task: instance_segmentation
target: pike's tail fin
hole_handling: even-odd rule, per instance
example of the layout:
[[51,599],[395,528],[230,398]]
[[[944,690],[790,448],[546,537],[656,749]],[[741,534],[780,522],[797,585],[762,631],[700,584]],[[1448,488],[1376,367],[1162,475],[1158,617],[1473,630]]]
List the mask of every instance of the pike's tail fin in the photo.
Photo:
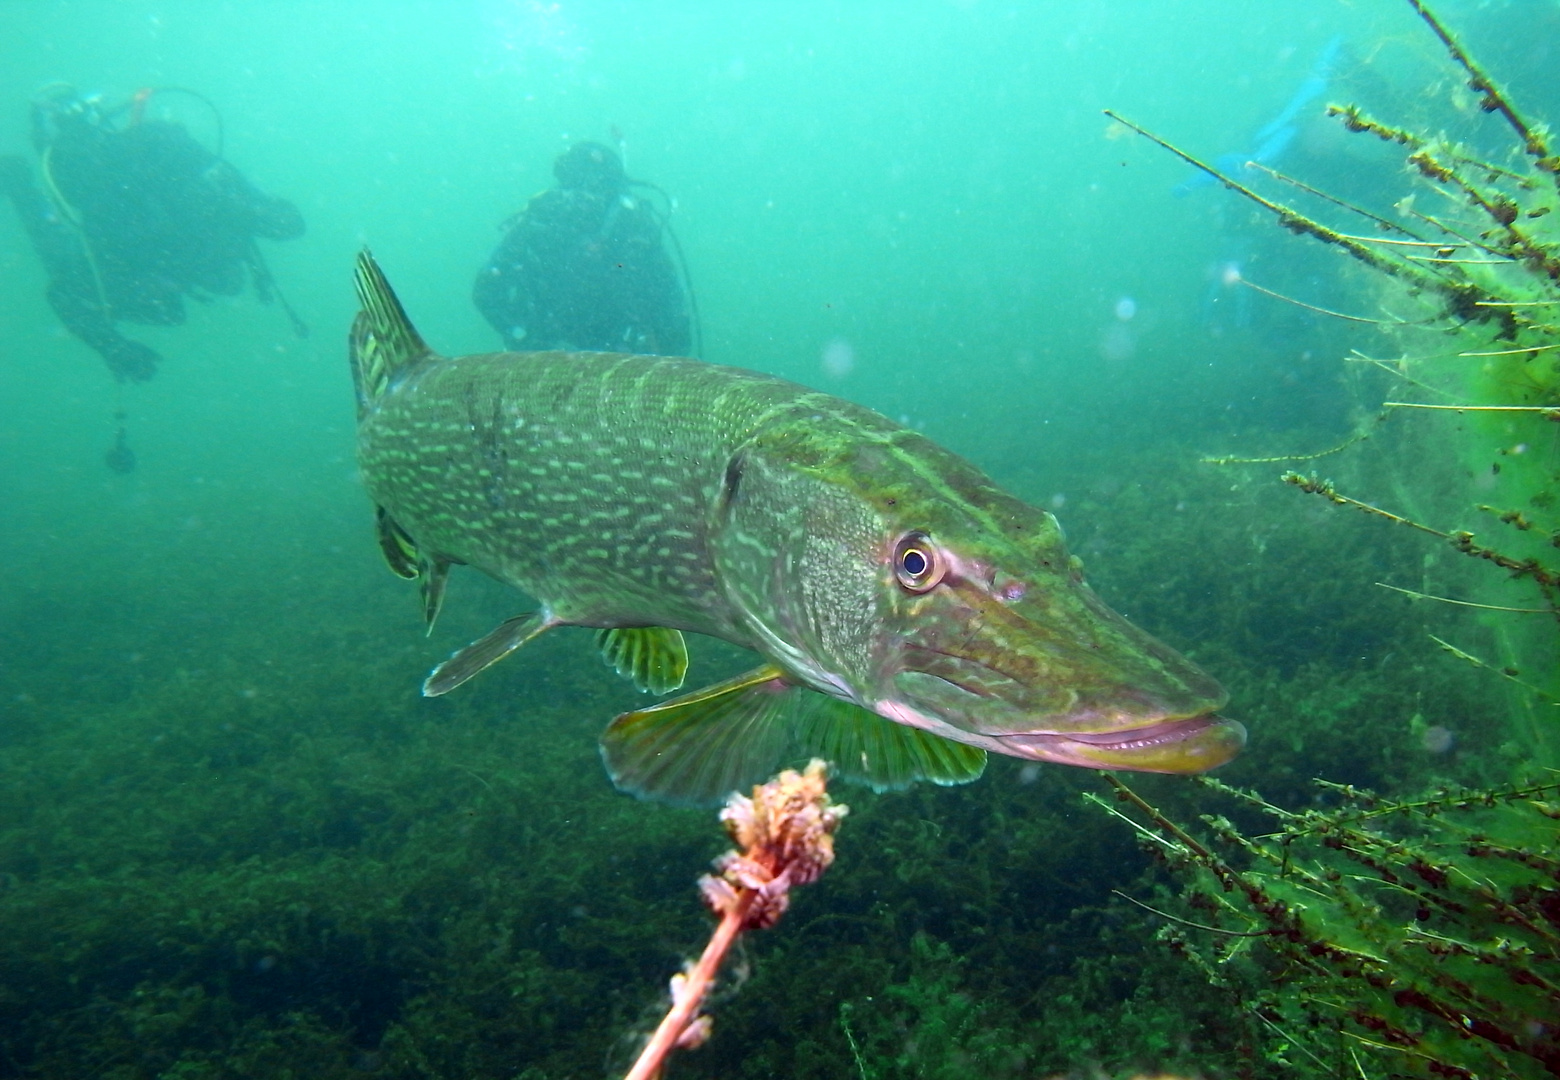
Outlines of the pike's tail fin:
[[360,417],[405,370],[431,356],[432,352],[408,319],[399,301],[369,250],[365,248],[359,253],[356,265],[355,282],[361,308],[354,321],[350,337],[352,364]]

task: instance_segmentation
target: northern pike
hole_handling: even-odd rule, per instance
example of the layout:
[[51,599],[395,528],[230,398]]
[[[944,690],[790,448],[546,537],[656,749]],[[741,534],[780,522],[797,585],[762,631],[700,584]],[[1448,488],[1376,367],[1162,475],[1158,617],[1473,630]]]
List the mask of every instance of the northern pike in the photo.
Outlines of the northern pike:
[[362,252],[355,273],[361,308],[351,333],[361,476],[376,507],[380,546],[392,571],[420,582],[428,629],[440,610],[451,565],[468,564],[534,598],[537,609],[509,620],[433,669],[422,692],[442,695],[553,626],[591,626],[606,660],[643,690],[664,694],[681,687],[688,664],[683,632],[710,635],[758,653],[763,662],[745,674],[612,720],[600,741],[606,767],[619,789],[676,801],[706,801],[768,776],[789,753],[827,757],[838,771],[886,790],[923,778],[950,785],[979,777],[989,752],[1098,768],[1173,773],[1201,772],[1230,760],[1245,742],[1242,725],[1215,715],[1227,697],[1212,677],[1108,608],[1085,583],[1053,515],[1010,496],[965,460],[874,411],[778,378],[687,358],[588,352],[502,352],[444,358],[416,332],[371,254]]

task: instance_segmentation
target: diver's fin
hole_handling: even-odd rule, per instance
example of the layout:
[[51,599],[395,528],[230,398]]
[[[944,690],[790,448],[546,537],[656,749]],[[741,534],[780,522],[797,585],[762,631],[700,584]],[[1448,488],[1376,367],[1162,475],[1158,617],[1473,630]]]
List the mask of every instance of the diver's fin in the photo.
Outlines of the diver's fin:
[[371,253],[365,248],[358,254],[355,281],[361,309],[354,321],[350,337],[354,379],[361,416],[402,371],[430,356],[432,352],[412,325]]
[[556,624],[545,611],[536,611],[507,620],[488,634],[455,653],[431,672],[423,686],[423,696],[433,697],[445,694],[520,647],[528,641]]
[[421,575],[421,589],[427,633],[431,634],[444,600],[449,570],[453,560],[438,557],[419,563],[419,571]]
[[966,783],[981,777],[986,765],[987,751],[891,721],[857,705],[824,694],[811,694],[801,704],[795,735],[802,753],[827,759],[841,776],[868,783],[876,791],[902,789],[922,778],[944,786]]
[[807,692],[785,681],[782,669],[769,664],[669,702],[617,716],[599,740],[603,758],[614,784],[621,790],[666,801],[707,804],[769,777],[777,766],[789,738],[789,719],[795,694]]
[[390,570],[402,578],[413,579],[419,576],[420,555],[414,541],[390,516],[384,507],[376,507],[376,528],[379,547]]
[[595,643],[605,662],[619,674],[631,680],[639,690],[659,694],[670,693],[683,685],[688,666],[688,654],[683,634],[679,630],[657,627],[600,629],[595,636]]

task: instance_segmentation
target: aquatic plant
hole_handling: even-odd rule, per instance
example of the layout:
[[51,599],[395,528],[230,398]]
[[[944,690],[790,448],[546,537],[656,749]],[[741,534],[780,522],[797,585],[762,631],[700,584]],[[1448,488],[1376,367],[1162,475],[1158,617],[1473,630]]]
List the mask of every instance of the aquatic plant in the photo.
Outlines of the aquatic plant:
[[[1310,460],[1357,448],[1368,439],[1379,452],[1354,468],[1363,483],[1387,490],[1400,512],[1385,511],[1315,475],[1287,472],[1282,479],[1308,492],[1414,528],[1502,572],[1470,586],[1468,574],[1442,570],[1449,589],[1474,588],[1488,603],[1400,587],[1396,591],[1415,600],[1444,602],[1484,613],[1497,656],[1487,661],[1451,642],[1440,642],[1447,652],[1504,677],[1512,692],[1510,720],[1530,759],[1557,764],[1560,739],[1560,554],[1560,306],[1560,162],[1543,127],[1531,123],[1424,4],[1409,0],[1463,72],[1483,111],[1500,115],[1518,138],[1507,162],[1491,162],[1465,143],[1383,123],[1356,105],[1330,105],[1327,111],[1351,131],[1405,148],[1407,169],[1422,187],[1396,201],[1397,221],[1360,208],[1262,165],[1254,168],[1359,221],[1364,232],[1351,232],[1263,194],[1131,123],[1126,123],[1271,213],[1279,227],[1344,251],[1369,273],[1357,290],[1382,316],[1340,315],[1381,329],[1398,357],[1350,357],[1391,374],[1399,390],[1380,406],[1383,416],[1415,414],[1393,438],[1370,427],[1333,449],[1296,458],[1233,456],[1209,459],[1221,465]],[[1242,280],[1240,284],[1327,315],[1339,315]],[[1417,200],[1444,197],[1449,209],[1421,210]],[[1483,531],[1491,523],[1501,530],[1493,540]]]
[[1215,841],[1205,844],[1114,777],[1115,792],[1146,822],[1120,812],[1096,795],[1088,797],[1132,823],[1187,885],[1182,897],[1190,917],[1170,916],[1158,935],[1272,1030],[1268,1056],[1304,1072],[1365,1076],[1540,1077],[1560,1070],[1560,861],[1555,842],[1560,834],[1560,780],[1482,790],[1444,789],[1416,799],[1383,799],[1348,786],[1317,782],[1331,806],[1292,812],[1210,778],[1203,785],[1275,820],[1274,831],[1254,835],[1221,816],[1203,817]]
[[672,1005],[628,1075],[628,1080],[646,1080],[657,1075],[671,1048],[700,1046],[709,1036],[711,1020],[699,1011],[725,956],[742,931],[773,926],[788,907],[790,886],[813,883],[834,860],[833,834],[849,808],[831,803],[826,791],[827,763],[814,758],[803,773],[787,769],[771,781],[754,787],[751,799],[733,792],[720,816],[741,849],[729,851],[716,862],[720,876],[706,875],[699,880],[704,899],[721,918],[699,961],[671,979]]
[[[1203,816],[1213,840],[1205,841],[1117,779],[1109,781],[1137,814],[1125,815],[1182,882],[1182,914],[1166,913],[1160,936],[1268,1029],[1267,1059],[1297,1071],[1342,1076],[1560,1076],[1560,787],[1552,767],[1560,762],[1560,377],[1560,165],[1544,128],[1532,123],[1424,4],[1408,0],[1460,69],[1483,112],[1499,115],[1518,138],[1506,160],[1495,162],[1463,142],[1381,122],[1353,104],[1328,107],[1348,130],[1402,147],[1417,190],[1396,201],[1393,221],[1264,168],[1263,172],[1367,223],[1356,233],[1282,203],[1152,137],[1273,214],[1280,227],[1345,251],[1362,269],[1355,294],[1382,317],[1346,316],[1378,327],[1397,357],[1352,356],[1390,375],[1397,388],[1380,409],[1392,432],[1372,424],[1338,447],[1301,459],[1224,457],[1214,463],[1253,465],[1350,453],[1353,495],[1333,480],[1289,470],[1280,479],[1300,490],[1439,542],[1451,559],[1427,551],[1420,581],[1385,585],[1400,595],[1474,617],[1430,637],[1439,650],[1487,675],[1483,713],[1497,725],[1488,756],[1510,780],[1474,787],[1448,783],[1416,796],[1388,798],[1318,779],[1313,806],[1290,812],[1252,792],[1207,779],[1202,786],[1238,800],[1234,817]],[[1392,510],[1366,500],[1364,491],[1385,493]]]
[[[194,652],[181,635],[137,642],[161,668],[189,667],[168,681],[147,680],[126,700],[84,705],[76,688],[33,700],[0,756],[0,1077],[276,1076],[446,1078],[624,1075],[638,1049],[618,1037],[660,1019],[663,976],[708,939],[711,923],[687,898],[686,870],[720,853],[704,812],[639,804],[601,783],[589,716],[634,700],[606,669],[561,639],[540,671],[505,673],[466,702],[419,703],[393,677],[414,655],[401,647],[395,595],[352,610],[321,610],[313,632],[276,638],[264,618],[224,627]],[[983,784],[851,797],[851,846],[829,870],[829,888],[792,893],[789,914],[765,934],[744,935],[718,994],[747,974],[741,993],[717,998],[715,1036],[697,1053],[677,1055],[676,1076],[823,1079],[857,1075],[837,1007],[852,1003],[851,1027],[876,1080],[955,1075],[970,1060],[992,1077],[1064,1071],[1071,1062],[1098,1062],[1113,1075],[1134,1065],[1224,1060],[1216,992],[1146,938],[1137,914],[1108,891],[1136,881],[1146,865],[1127,834],[1078,822],[1077,791],[1091,775],[1000,762]],[[19,688],[50,681],[64,657],[45,659]],[[274,668],[290,672],[286,684],[253,681]]]

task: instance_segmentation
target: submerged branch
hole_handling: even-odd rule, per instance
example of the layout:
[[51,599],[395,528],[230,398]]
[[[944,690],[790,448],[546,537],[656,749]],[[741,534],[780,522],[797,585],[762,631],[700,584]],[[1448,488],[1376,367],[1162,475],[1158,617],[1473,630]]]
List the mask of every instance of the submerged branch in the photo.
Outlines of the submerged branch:
[[1525,152],[1535,159],[1535,165],[1541,170],[1551,174],[1560,190],[1560,159],[1552,156],[1542,133],[1529,126],[1516,111],[1514,107],[1448,31],[1422,0],[1409,0],[1410,4],[1441,41],[1454,61],[1468,73],[1468,87],[1482,96],[1481,106],[1485,112],[1499,112],[1522,140]]
[[1489,259],[1479,259],[1423,256],[1407,255],[1406,258],[1435,266],[1458,265],[1509,265],[1514,261],[1507,257],[1500,257]]
[[[1306,454],[1283,455],[1268,457],[1243,457],[1235,456],[1209,457],[1200,459],[1201,463],[1217,465],[1244,464],[1269,464],[1290,461],[1306,461],[1320,459],[1340,452],[1370,437],[1370,431],[1362,431],[1331,448],[1318,452]],[[1386,414],[1382,413],[1375,419],[1378,423],[1386,419]]]
[[1389,401],[1383,403],[1383,407],[1392,408],[1412,408],[1441,411],[1473,412],[1532,412],[1540,414],[1543,418],[1560,422],[1560,407],[1552,406],[1514,406],[1470,405],[1464,404],[1446,405]]
[[1273,936],[1274,930],[1248,931],[1232,931],[1187,920],[1163,911],[1140,901],[1118,889],[1111,889],[1113,894],[1155,915],[1182,926],[1230,937],[1242,938],[1265,937]]
[[1402,594],[1416,600],[1431,600],[1451,605],[1486,610],[1513,613],[1552,614],[1548,608],[1520,608],[1485,604],[1460,600],[1428,594],[1376,581],[1377,586]]
[[1272,168],[1259,162],[1247,161],[1246,166],[1260,171],[1280,181],[1291,185],[1309,194],[1373,221],[1386,229],[1414,238],[1409,240],[1399,240],[1339,234],[1346,239],[1359,241],[1397,245],[1439,247],[1434,241],[1426,240],[1399,224]]
[[1519,355],[1529,353],[1537,353],[1560,348],[1560,343],[1493,351],[1470,351],[1460,352],[1456,355],[1464,357],[1477,357]]
[[1550,248],[1517,226],[1521,210],[1517,202],[1503,194],[1489,194],[1464,178],[1452,167],[1439,160],[1427,149],[1421,149],[1407,159],[1427,178],[1454,187],[1471,203],[1481,210],[1505,232],[1505,248],[1484,248],[1491,254],[1513,261],[1519,260],[1539,269],[1552,280],[1560,281],[1560,260],[1556,259]]
[[1366,356],[1357,350],[1351,350],[1352,355],[1345,358],[1345,362],[1369,363],[1404,381],[1425,391],[1445,397],[1455,397],[1451,393],[1431,386],[1408,375],[1402,368],[1406,363],[1432,359],[1443,359],[1453,354],[1446,354],[1442,357],[1402,358],[1392,361]]
[[1212,852],[1202,844],[1188,834],[1111,773],[1103,771],[1102,776],[1116,791],[1119,798],[1134,805],[1160,828],[1179,842],[1188,850],[1202,859],[1211,862],[1217,861]]
[[[1456,238],[1463,243],[1494,255],[1504,255],[1505,253],[1483,242],[1453,228],[1439,218],[1408,207],[1407,212],[1413,216]],[[1473,307],[1488,308],[1510,306],[1503,303],[1487,299],[1475,300]]]
[[[1521,577],[1530,577],[1544,590],[1553,590],[1560,586],[1560,573],[1546,567],[1533,558],[1519,560],[1488,547],[1476,543],[1474,534],[1465,530],[1446,532],[1338,493],[1330,481],[1320,479],[1314,475],[1308,477],[1294,472],[1286,472],[1280,479],[1306,492],[1322,496],[1335,504],[1347,506],[1447,541],[1455,549],[1467,555],[1488,561]],[[1543,410],[1555,414],[1560,419],[1560,409]],[[1456,408],[1445,406],[1421,406],[1427,408]]]
[[1390,326],[1407,325],[1404,320],[1392,319],[1377,319],[1346,314],[1317,306],[1284,295],[1256,284],[1243,276],[1235,278],[1239,283],[1260,293],[1304,309],[1344,320],[1375,325],[1385,325]]
[[1362,243],[1349,239],[1347,235],[1330,228],[1285,205],[1271,201],[1238,181],[1151,132],[1124,118],[1112,110],[1106,109],[1104,113],[1133,131],[1145,137],[1275,215],[1281,226],[1295,233],[1309,235],[1326,243],[1340,246],[1362,262],[1395,277],[1406,278],[1426,288],[1443,291],[1453,287],[1406,264],[1385,258]]
[[[1506,667],[1498,667],[1467,652],[1434,635],[1426,635],[1444,650],[1458,658],[1501,677],[1542,698],[1551,698],[1550,692],[1526,682],[1517,676],[1521,674],[1517,669]],[[1560,707],[1560,701],[1548,700],[1548,704]]]
[[1370,133],[1387,142],[1393,142],[1416,149],[1424,145],[1424,141],[1405,129],[1395,128],[1375,120],[1364,113],[1357,105],[1329,105],[1325,111],[1328,116],[1338,118],[1342,121],[1347,130],[1357,133]]
[[1365,513],[1381,517],[1396,524],[1401,524],[1444,540],[1450,540],[1450,534],[1352,498],[1338,493],[1330,482],[1314,476],[1307,477],[1293,472],[1287,472],[1281,477],[1283,481],[1299,488],[1307,493],[1320,495],[1335,504],[1353,507]]
[[1382,237],[1373,237],[1358,235],[1342,234],[1351,239],[1366,242],[1390,245],[1433,248],[1442,251],[1452,251],[1460,245],[1448,245],[1435,241],[1414,239],[1412,240],[1394,239]]

